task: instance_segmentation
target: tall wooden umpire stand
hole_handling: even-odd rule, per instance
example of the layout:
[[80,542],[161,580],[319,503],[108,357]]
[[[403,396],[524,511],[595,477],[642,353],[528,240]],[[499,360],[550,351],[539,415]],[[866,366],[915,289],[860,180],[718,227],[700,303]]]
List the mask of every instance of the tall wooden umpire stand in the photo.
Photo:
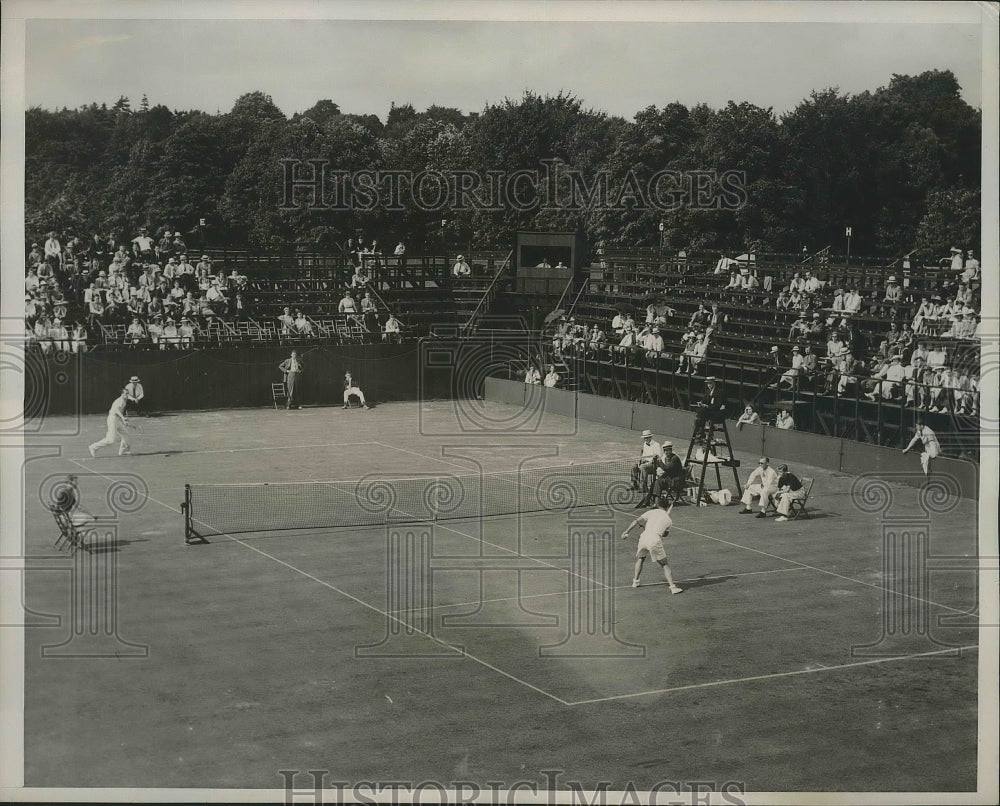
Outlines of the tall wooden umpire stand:
[[[693,431],[683,465],[691,472],[692,486],[696,471],[698,486],[694,501],[701,503],[705,488],[705,480],[710,464],[715,470],[717,490],[722,490],[721,467],[732,468],[738,498],[742,497],[742,490],[738,472],[740,460],[734,457],[732,446],[725,419],[723,399],[717,387],[714,377],[709,376],[706,380],[705,399],[699,404]],[[697,444],[702,446],[702,457],[692,465],[691,458]],[[720,455],[719,448],[724,449],[725,453]]]

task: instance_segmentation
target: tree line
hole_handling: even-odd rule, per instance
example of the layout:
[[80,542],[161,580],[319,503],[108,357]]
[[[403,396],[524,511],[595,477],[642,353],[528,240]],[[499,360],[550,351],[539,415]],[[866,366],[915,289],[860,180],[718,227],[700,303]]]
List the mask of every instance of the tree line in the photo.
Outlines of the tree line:
[[[346,113],[328,99],[288,118],[264,92],[240,96],[229,112],[176,111],[143,99],[136,109],[124,96],[116,104],[54,110],[35,107],[26,110],[26,232],[34,238],[51,229],[85,239],[94,233],[133,237],[139,226],[173,226],[189,233],[205,221],[204,235],[211,245],[279,250],[301,245],[333,250],[360,231],[390,247],[399,238],[415,249],[456,244],[505,249],[516,229],[580,229],[607,246],[786,251],[843,249],[845,226],[852,227],[852,253],[895,257],[912,251],[933,259],[953,245],[979,250],[981,113],[961,99],[960,86],[951,71],[930,71],[917,76],[893,75],[887,86],[850,96],[834,88],[816,91],[784,115],[741,101],[717,109],[673,103],[646,107],[629,120],[591,109],[570,93],[544,96],[529,92],[470,114],[437,105],[418,113],[411,104],[393,105],[386,118]],[[283,160],[324,160],[337,170],[510,172],[539,169],[542,159],[586,176],[634,177],[640,184],[667,170],[710,174],[737,171],[745,180],[741,204],[717,207],[682,204],[668,210],[626,203],[577,209],[498,209],[426,210],[410,204],[403,209],[282,209]]]

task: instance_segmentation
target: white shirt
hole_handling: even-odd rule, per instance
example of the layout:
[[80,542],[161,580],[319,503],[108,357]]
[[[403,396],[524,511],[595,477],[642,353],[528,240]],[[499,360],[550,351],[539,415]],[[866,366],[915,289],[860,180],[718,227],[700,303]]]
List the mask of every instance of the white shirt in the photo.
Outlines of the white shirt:
[[645,526],[640,538],[640,545],[645,538],[652,539],[661,539],[666,536],[672,524],[672,519],[666,511],[660,508],[656,508],[648,511],[640,516],[645,522]]
[[558,382],[559,378],[558,374],[554,370],[545,376],[544,383],[545,387],[555,387]]
[[117,427],[119,416],[124,417],[124,412],[126,404],[126,398],[120,397],[115,399],[110,408],[107,419],[108,426],[112,428]]
[[916,432],[923,444],[925,452],[932,458],[939,456],[941,452],[940,444],[935,434],[930,428],[926,426],[917,426]]
[[748,487],[756,483],[766,488],[777,488],[778,476],[775,470],[769,465],[765,468],[758,466],[750,475],[745,486]]
[[524,383],[529,384],[541,384],[541,376],[539,371],[535,368],[529,368],[525,375]]
[[644,441],[641,452],[641,457],[640,462],[645,464],[654,457],[658,458],[662,461],[665,461],[665,455],[661,444],[651,439],[648,444]]
[[790,415],[779,414],[776,420],[776,427],[785,430],[790,430],[794,429],[794,418]]

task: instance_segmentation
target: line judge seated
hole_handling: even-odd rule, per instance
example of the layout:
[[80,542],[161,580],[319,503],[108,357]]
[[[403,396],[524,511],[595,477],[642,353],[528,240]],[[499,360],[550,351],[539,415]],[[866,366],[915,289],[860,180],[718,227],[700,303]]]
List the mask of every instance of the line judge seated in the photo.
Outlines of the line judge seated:
[[635,508],[650,506],[661,496],[669,493],[673,495],[676,502],[685,490],[687,475],[687,471],[678,455],[674,453],[672,443],[665,440],[662,445],[661,458],[657,460],[658,466],[646,497]]
[[642,432],[643,442],[639,459],[631,472],[631,484],[633,492],[641,489],[651,490],[658,471],[665,459],[663,447],[652,439],[653,435],[651,430],[647,429]]

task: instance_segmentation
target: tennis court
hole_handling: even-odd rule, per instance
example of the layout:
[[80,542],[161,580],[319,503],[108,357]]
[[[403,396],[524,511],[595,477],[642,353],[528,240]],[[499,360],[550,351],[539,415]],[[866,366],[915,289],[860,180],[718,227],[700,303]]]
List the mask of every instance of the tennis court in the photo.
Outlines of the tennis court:
[[[791,468],[816,479],[809,518],[783,523],[737,516],[738,506],[676,507],[667,552],[684,595],[670,596],[656,566],[647,563],[639,589],[630,587],[636,540],[617,540],[635,513],[632,502],[471,518],[398,518],[365,527],[272,529],[310,506],[309,495],[234,499],[240,512],[203,515],[207,544],[184,545],[183,486],[339,480],[436,478],[531,468],[538,490],[589,465],[633,458],[640,442],[634,431],[553,416],[527,430],[482,436],[449,432],[452,403],[389,403],[367,411],[333,408],[188,412],[148,418],[128,457],[90,458],[85,447],[103,427],[103,416],[83,417],[80,435],[62,438],[61,455],[36,458],[26,464],[26,490],[40,489],[53,474],[78,473],[83,506],[98,515],[109,489],[130,473],[146,486],[118,524],[114,545],[93,555],[116,574],[113,650],[108,657],[43,656],[43,647],[65,642],[69,623],[26,630],[25,783],[34,786],[281,788],[280,770],[329,770],[329,780],[546,783],[545,770],[560,770],[559,781],[644,790],[663,782],[738,782],[747,790],[960,791],[976,787],[977,665],[976,576],[961,560],[976,556],[976,502],[955,499],[949,512],[924,515],[918,489],[890,484],[894,523],[858,506],[855,478],[814,468]],[[27,574],[27,606],[36,621],[72,611],[70,574],[41,571]],[[917,581],[885,565],[885,530],[928,533],[931,570]],[[26,508],[26,553],[51,556],[54,524],[31,493]],[[483,402],[482,410],[498,423],[514,417],[514,407]],[[225,534],[230,518],[259,522],[259,531]],[[689,434],[669,434],[681,453]],[[907,622],[886,621],[887,608]]]

